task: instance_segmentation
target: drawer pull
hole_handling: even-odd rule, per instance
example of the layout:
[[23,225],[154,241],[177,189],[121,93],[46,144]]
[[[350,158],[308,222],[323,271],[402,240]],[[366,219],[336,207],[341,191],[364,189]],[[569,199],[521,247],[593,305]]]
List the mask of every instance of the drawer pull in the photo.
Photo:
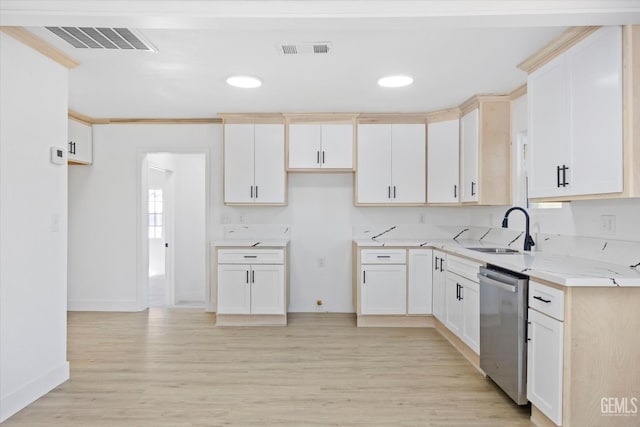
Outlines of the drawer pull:
[[253,259],[257,258],[257,255],[244,255],[244,258],[255,258]]
[[389,255],[377,255],[377,258],[380,259],[388,259],[392,257]]
[[533,296],[533,298],[543,302],[546,303],[550,303],[551,301],[552,300],[548,300],[543,298],[539,296]]

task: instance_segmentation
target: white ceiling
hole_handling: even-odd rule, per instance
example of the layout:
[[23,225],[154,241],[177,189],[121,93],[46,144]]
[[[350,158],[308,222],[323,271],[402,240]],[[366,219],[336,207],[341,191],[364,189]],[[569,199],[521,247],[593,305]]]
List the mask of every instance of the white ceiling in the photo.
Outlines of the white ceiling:
[[[304,111],[405,112],[429,111],[456,106],[475,93],[507,93],[526,81],[526,76],[516,65],[571,25],[627,23],[640,20],[639,1],[579,2],[502,2],[528,7],[516,10],[495,9],[496,2],[472,1],[290,1],[130,2],[14,1],[4,0],[1,7],[3,25],[23,25],[80,62],[80,66],[70,71],[70,108],[93,117],[213,117],[220,112],[300,112]],[[125,26],[136,29],[157,48],[159,52],[144,52],[74,49],[44,29],[42,25]],[[275,49],[278,42],[331,41],[334,50],[328,55],[284,56]],[[263,79],[263,87],[251,90],[232,88],[224,82],[226,77],[236,73],[257,75]],[[414,85],[401,89],[386,89],[376,86],[377,78],[392,73],[411,74],[415,79]],[[573,4],[573,9],[549,9],[553,3]],[[532,10],[532,3],[545,4],[547,9]],[[604,3],[615,8],[596,8],[596,3]],[[443,9],[445,4],[458,5],[458,9]],[[578,3],[589,3],[590,9],[578,8]]]

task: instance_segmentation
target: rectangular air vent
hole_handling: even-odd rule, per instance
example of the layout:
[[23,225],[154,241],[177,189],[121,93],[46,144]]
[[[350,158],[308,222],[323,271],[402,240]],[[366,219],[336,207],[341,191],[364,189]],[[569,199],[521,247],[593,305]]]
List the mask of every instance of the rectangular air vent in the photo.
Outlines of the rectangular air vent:
[[332,44],[328,42],[311,42],[307,43],[282,43],[278,44],[278,50],[281,54],[286,55],[297,55],[320,54],[328,54],[332,49]]
[[155,51],[157,50],[148,42],[142,40],[141,36],[126,28],[102,28],[84,27],[45,27],[50,31],[74,47],[82,49],[106,49]]

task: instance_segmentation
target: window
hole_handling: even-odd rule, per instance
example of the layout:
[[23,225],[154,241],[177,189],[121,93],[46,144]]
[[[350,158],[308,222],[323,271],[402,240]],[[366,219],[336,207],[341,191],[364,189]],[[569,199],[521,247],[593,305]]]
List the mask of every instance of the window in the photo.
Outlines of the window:
[[160,189],[149,189],[149,195],[148,222],[149,238],[162,238],[163,228],[162,226],[163,222],[163,191]]

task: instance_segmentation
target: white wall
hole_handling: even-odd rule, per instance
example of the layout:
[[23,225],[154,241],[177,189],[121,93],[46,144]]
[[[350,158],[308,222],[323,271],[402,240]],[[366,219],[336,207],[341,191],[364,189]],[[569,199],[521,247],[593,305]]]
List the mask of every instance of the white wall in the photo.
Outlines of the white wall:
[[4,420],[69,378],[69,366],[66,358],[67,252],[67,166],[50,164],[50,146],[58,146],[66,151],[68,83],[68,70],[0,32],[0,179],[0,421]]
[[[199,152],[208,154],[217,146],[221,146],[221,130],[219,125],[123,125],[94,125],[94,163],[90,166],[70,167],[69,178],[69,309],[80,310],[112,310],[129,311],[140,310],[145,307],[145,290],[142,284],[147,279],[146,258],[141,242],[141,220],[138,216],[138,203],[141,203],[142,163],[145,153],[168,151],[187,153]],[[221,188],[221,176],[216,176],[209,188]],[[216,230],[211,230],[210,235],[215,236]]]

